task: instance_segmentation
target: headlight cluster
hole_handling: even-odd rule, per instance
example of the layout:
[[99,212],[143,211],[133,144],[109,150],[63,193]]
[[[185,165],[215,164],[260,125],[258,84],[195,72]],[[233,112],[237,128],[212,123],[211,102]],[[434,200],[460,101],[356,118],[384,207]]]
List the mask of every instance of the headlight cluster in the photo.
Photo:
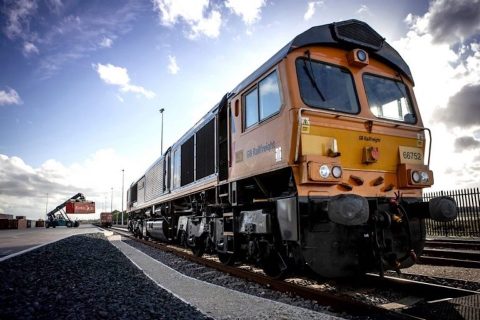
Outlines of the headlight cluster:
[[329,177],[331,175],[330,174],[335,178],[337,179],[341,177],[342,175],[342,168],[339,166],[334,166],[331,168],[327,165],[322,165],[321,167],[320,165],[319,172],[320,176],[325,179]]
[[420,171],[413,171],[412,174],[412,181],[415,183],[424,183],[422,184],[428,183],[430,179],[429,176],[428,172]]

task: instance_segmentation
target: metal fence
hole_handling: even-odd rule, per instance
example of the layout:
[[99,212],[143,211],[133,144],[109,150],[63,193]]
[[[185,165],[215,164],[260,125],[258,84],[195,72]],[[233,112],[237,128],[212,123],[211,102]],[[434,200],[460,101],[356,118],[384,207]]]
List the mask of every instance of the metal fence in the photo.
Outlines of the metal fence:
[[471,188],[473,189],[468,189],[448,191],[443,191],[428,193],[424,193],[424,201],[427,201],[435,197],[444,196],[452,197],[457,203],[458,216],[456,220],[451,222],[438,222],[431,219],[426,219],[427,235],[430,236],[463,237],[480,237],[480,193],[479,188]]

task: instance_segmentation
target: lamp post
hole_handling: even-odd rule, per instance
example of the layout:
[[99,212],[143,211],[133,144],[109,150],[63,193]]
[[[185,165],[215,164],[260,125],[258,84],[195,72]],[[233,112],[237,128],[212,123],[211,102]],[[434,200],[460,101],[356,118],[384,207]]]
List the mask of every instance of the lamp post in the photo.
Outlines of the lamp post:
[[124,212],[124,169],[122,169],[122,197],[121,212],[122,216],[121,214],[121,223],[123,227],[124,222],[123,218]]
[[45,218],[47,216],[48,210],[48,201],[49,195],[47,192],[46,197],[46,203]]
[[162,121],[161,124],[161,155],[163,155],[163,116],[164,108],[160,108],[162,109],[159,109],[159,113],[160,112],[162,117],[161,120]]
[[[112,214],[113,210],[113,187],[111,187],[111,209],[110,211]],[[118,214],[117,216],[117,225],[118,223]]]

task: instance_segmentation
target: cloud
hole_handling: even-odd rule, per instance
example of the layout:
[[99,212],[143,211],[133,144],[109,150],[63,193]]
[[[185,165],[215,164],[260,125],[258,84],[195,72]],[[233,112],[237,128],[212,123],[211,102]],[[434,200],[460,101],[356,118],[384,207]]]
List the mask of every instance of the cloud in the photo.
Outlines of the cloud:
[[261,19],[261,8],[266,5],[266,0],[252,0],[248,1],[240,0],[226,0],[225,6],[231,10],[232,12],[241,17],[246,25],[251,25],[255,23]]
[[118,86],[122,92],[128,92],[137,93],[142,95],[149,99],[155,98],[155,93],[137,85],[131,84],[127,69],[122,67],[118,67],[111,64],[104,65],[99,63],[100,64],[94,64],[93,67],[97,72],[100,77],[105,83],[113,85]]
[[469,84],[463,87],[460,91],[450,98],[447,107],[444,111],[438,113],[437,119],[443,122],[449,126],[464,127],[469,127],[477,125],[480,125],[480,84],[473,85]]
[[455,151],[457,152],[461,152],[465,150],[475,149],[480,147],[480,141],[474,139],[473,137],[469,136],[462,136],[464,137],[460,137],[455,140]]
[[137,155],[120,156],[112,149],[108,148],[99,150],[80,161],[67,166],[54,159],[47,160],[38,167],[32,167],[19,157],[0,154],[0,210],[7,214],[20,215],[25,215],[31,219],[44,218],[47,196],[49,194],[48,210],[52,209],[80,191],[89,200],[95,201],[97,211],[110,210],[111,188],[113,188],[113,209],[121,210],[122,169],[125,169],[124,186],[126,191],[131,181],[138,178],[151,163],[159,151],[151,147]]
[[47,0],[46,3],[49,9],[56,14],[60,14],[63,8],[64,8],[63,4],[61,0]]
[[480,30],[480,0],[439,0],[431,2],[428,15],[424,16],[428,21],[427,26],[428,32],[432,34],[434,43],[440,43],[442,42],[452,44],[462,42],[472,36],[477,35]]
[[182,22],[186,23],[190,30],[187,33],[187,38],[194,39],[202,35],[212,38],[216,38],[220,35],[221,19],[221,13],[218,11],[213,9],[209,9],[209,0],[185,0],[181,1],[169,0],[153,0],[154,11],[158,12],[160,20],[163,25],[171,27],[178,23]]
[[359,9],[355,12],[359,15],[367,15],[371,16],[372,14],[370,10],[367,5],[363,5],[365,4],[361,5]]
[[304,15],[304,20],[307,21],[311,19],[315,13],[317,7],[319,7],[323,5],[323,1],[309,1],[307,5],[307,10]]
[[13,104],[18,105],[22,103],[22,101],[19,95],[15,90],[11,88],[7,88],[6,90],[0,90],[0,105],[11,105]]
[[[480,123],[477,103],[476,113],[472,96],[478,95],[476,87],[480,82],[480,52],[477,40],[470,38],[466,31],[462,34],[464,39],[457,36],[448,38],[449,42],[439,40],[438,28],[429,27],[436,25],[430,21],[440,16],[440,10],[439,3],[443,4],[448,3],[443,1],[432,1],[426,14],[419,16],[410,14],[406,17],[405,21],[409,29],[405,36],[398,41],[394,41],[392,45],[402,56],[409,65],[415,80],[415,94],[421,114],[424,126],[431,129],[432,137],[431,168],[435,174],[435,182],[434,189],[439,190],[449,188],[453,185],[459,188],[469,186],[480,180],[480,172],[475,171],[456,170],[456,168],[472,168],[472,161],[478,154],[478,149],[465,148],[476,142],[462,138],[472,136],[472,133]],[[450,30],[446,28],[441,29],[447,33],[456,33],[458,29],[454,27]],[[456,166],[451,171],[444,171],[452,165]],[[452,19],[453,25],[457,23]]]
[[3,30],[5,35],[10,39],[21,38],[23,39],[28,38],[29,30],[29,19],[36,11],[38,7],[36,1],[32,0],[8,0],[3,4],[4,8],[3,11],[6,16],[6,25]]
[[33,54],[38,54],[39,52],[38,48],[32,43],[30,42],[25,42],[24,45],[23,50],[23,54],[28,57],[29,56]]
[[0,6],[2,14],[2,32],[13,42],[18,41],[22,44],[14,46],[20,48],[25,57],[36,53],[38,57],[34,62],[39,64],[34,65],[34,76],[41,79],[47,79],[53,76],[67,64],[73,61],[90,56],[94,52],[103,48],[112,46],[114,40],[130,31],[134,21],[140,12],[144,12],[150,5],[146,3],[132,0],[117,2],[111,5],[96,4],[92,2],[82,2],[82,10],[77,10],[79,6],[72,6],[67,1],[65,5],[62,0],[47,0],[43,1],[25,0],[8,0]]
[[179,69],[179,68],[176,61],[176,57],[174,56],[168,55],[169,63],[168,67],[169,73],[174,74],[174,75],[178,73]]
[[113,40],[107,37],[105,37],[101,40],[100,45],[100,46],[106,48],[110,48],[113,44]]

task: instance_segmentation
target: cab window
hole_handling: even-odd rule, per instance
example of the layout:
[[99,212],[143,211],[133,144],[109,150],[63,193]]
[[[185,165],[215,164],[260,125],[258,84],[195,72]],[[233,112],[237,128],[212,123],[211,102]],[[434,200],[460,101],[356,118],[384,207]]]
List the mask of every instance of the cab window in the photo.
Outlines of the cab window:
[[352,76],[347,69],[337,66],[304,58],[300,58],[296,60],[296,68],[299,87],[302,100],[310,107],[354,114],[359,113],[359,106],[355,90]]
[[245,129],[250,127],[264,120],[277,113],[281,106],[281,98],[278,78],[276,70],[274,71],[258,83],[254,88],[244,95],[244,112],[245,114],[244,119]]
[[370,110],[376,117],[381,118],[409,123],[416,123],[416,117],[413,111],[412,105],[406,87],[402,82],[387,78],[377,76],[369,74],[364,74],[363,80]]

